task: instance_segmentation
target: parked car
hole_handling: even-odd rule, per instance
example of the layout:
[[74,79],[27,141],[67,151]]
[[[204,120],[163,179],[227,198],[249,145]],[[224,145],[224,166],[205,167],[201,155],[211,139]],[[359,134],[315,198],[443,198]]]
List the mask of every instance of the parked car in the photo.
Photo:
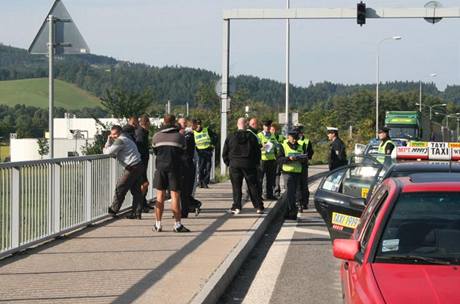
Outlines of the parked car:
[[460,173],[423,173],[421,174],[412,174],[408,177],[393,177],[385,179],[377,188],[365,210],[357,227],[350,239],[334,239],[333,250],[334,256],[342,260],[340,271],[344,303],[402,303],[460,303],[460,241]]

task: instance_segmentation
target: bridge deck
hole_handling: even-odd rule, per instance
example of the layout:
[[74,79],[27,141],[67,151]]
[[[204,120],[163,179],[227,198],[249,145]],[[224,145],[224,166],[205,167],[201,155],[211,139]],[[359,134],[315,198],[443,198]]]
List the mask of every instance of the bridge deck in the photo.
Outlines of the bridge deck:
[[[256,222],[261,216],[256,214],[250,202],[246,204],[241,215],[235,216],[224,214],[231,204],[231,184],[227,182],[213,185],[208,189],[198,189],[197,196],[203,203],[203,211],[196,219],[193,215],[183,222],[193,233],[177,234],[172,232],[173,221],[171,212],[166,207],[162,233],[152,232],[153,222],[153,213],[145,214],[142,220],[119,219],[107,221],[57,240],[0,261],[0,302],[17,303],[189,303],[230,253],[250,231],[254,231]],[[311,175],[323,171],[323,167],[309,169]],[[265,202],[268,211],[275,202]]]
[[166,232],[152,233],[153,213],[145,214],[141,221],[122,219],[108,221],[23,253],[0,261],[0,302],[27,303],[127,303],[131,302],[148,303],[188,303],[231,251],[248,232],[259,217],[249,204],[241,215],[233,218],[223,212],[231,206],[231,184],[227,183],[212,185],[210,189],[199,189],[197,196],[203,203],[203,211],[197,218],[193,216],[182,222],[193,231],[188,234],[177,234],[172,232],[173,221],[170,211],[166,209],[163,227]]

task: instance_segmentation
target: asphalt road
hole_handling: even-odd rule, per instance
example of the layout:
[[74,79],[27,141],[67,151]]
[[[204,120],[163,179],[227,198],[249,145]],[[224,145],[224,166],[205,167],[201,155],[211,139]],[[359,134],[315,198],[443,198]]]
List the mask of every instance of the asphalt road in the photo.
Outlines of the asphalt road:
[[[332,256],[332,247],[328,232],[321,218],[314,209],[313,201],[309,203],[312,208],[303,213],[299,221],[284,221],[282,217],[277,218],[248,258],[229,287],[219,303],[233,304],[238,303],[320,303],[341,303],[341,289],[339,277],[339,261]],[[319,181],[310,185],[310,191],[314,192]]]

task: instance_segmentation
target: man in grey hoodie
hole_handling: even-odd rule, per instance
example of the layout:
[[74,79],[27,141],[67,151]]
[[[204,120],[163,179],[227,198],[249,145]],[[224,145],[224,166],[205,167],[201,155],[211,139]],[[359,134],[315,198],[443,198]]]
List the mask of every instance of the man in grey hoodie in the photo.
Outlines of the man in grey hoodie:
[[118,180],[115,191],[114,199],[112,205],[108,209],[108,213],[114,215],[119,212],[128,191],[130,190],[133,197],[132,213],[128,218],[133,218],[141,219],[143,196],[141,190],[143,167],[140,154],[139,153],[136,144],[132,140],[122,133],[122,129],[119,125],[114,125],[108,138],[103,151],[104,154],[110,154],[116,156],[117,159],[125,168],[123,173]]

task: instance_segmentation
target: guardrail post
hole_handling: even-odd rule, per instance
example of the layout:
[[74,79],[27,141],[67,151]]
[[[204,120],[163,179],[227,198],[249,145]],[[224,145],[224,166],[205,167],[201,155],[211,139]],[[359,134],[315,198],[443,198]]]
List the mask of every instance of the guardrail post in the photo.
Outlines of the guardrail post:
[[61,201],[60,196],[60,181],[61,165],[58,163],[54,164],[51,164],[51,179],[50,186],[51,184],[50,198],[52,214],[51,218],[52,232],[56,233],[60,231],[60,226],[61,218],[60,205]]
[[11,231],[11,247],[14,248],[18,247],[20,242],[20,186],[21,188],[20,181],[20,170],[17,166],[12,168],[11,183],[11,193],[12,211],[11,226],[12,224]]
[[85,206],[86,216],[85,214],[86,221],[90,221],[92,218],[92,160],[87,160],[85,166],[85,184],[86,182],[85,189]]

